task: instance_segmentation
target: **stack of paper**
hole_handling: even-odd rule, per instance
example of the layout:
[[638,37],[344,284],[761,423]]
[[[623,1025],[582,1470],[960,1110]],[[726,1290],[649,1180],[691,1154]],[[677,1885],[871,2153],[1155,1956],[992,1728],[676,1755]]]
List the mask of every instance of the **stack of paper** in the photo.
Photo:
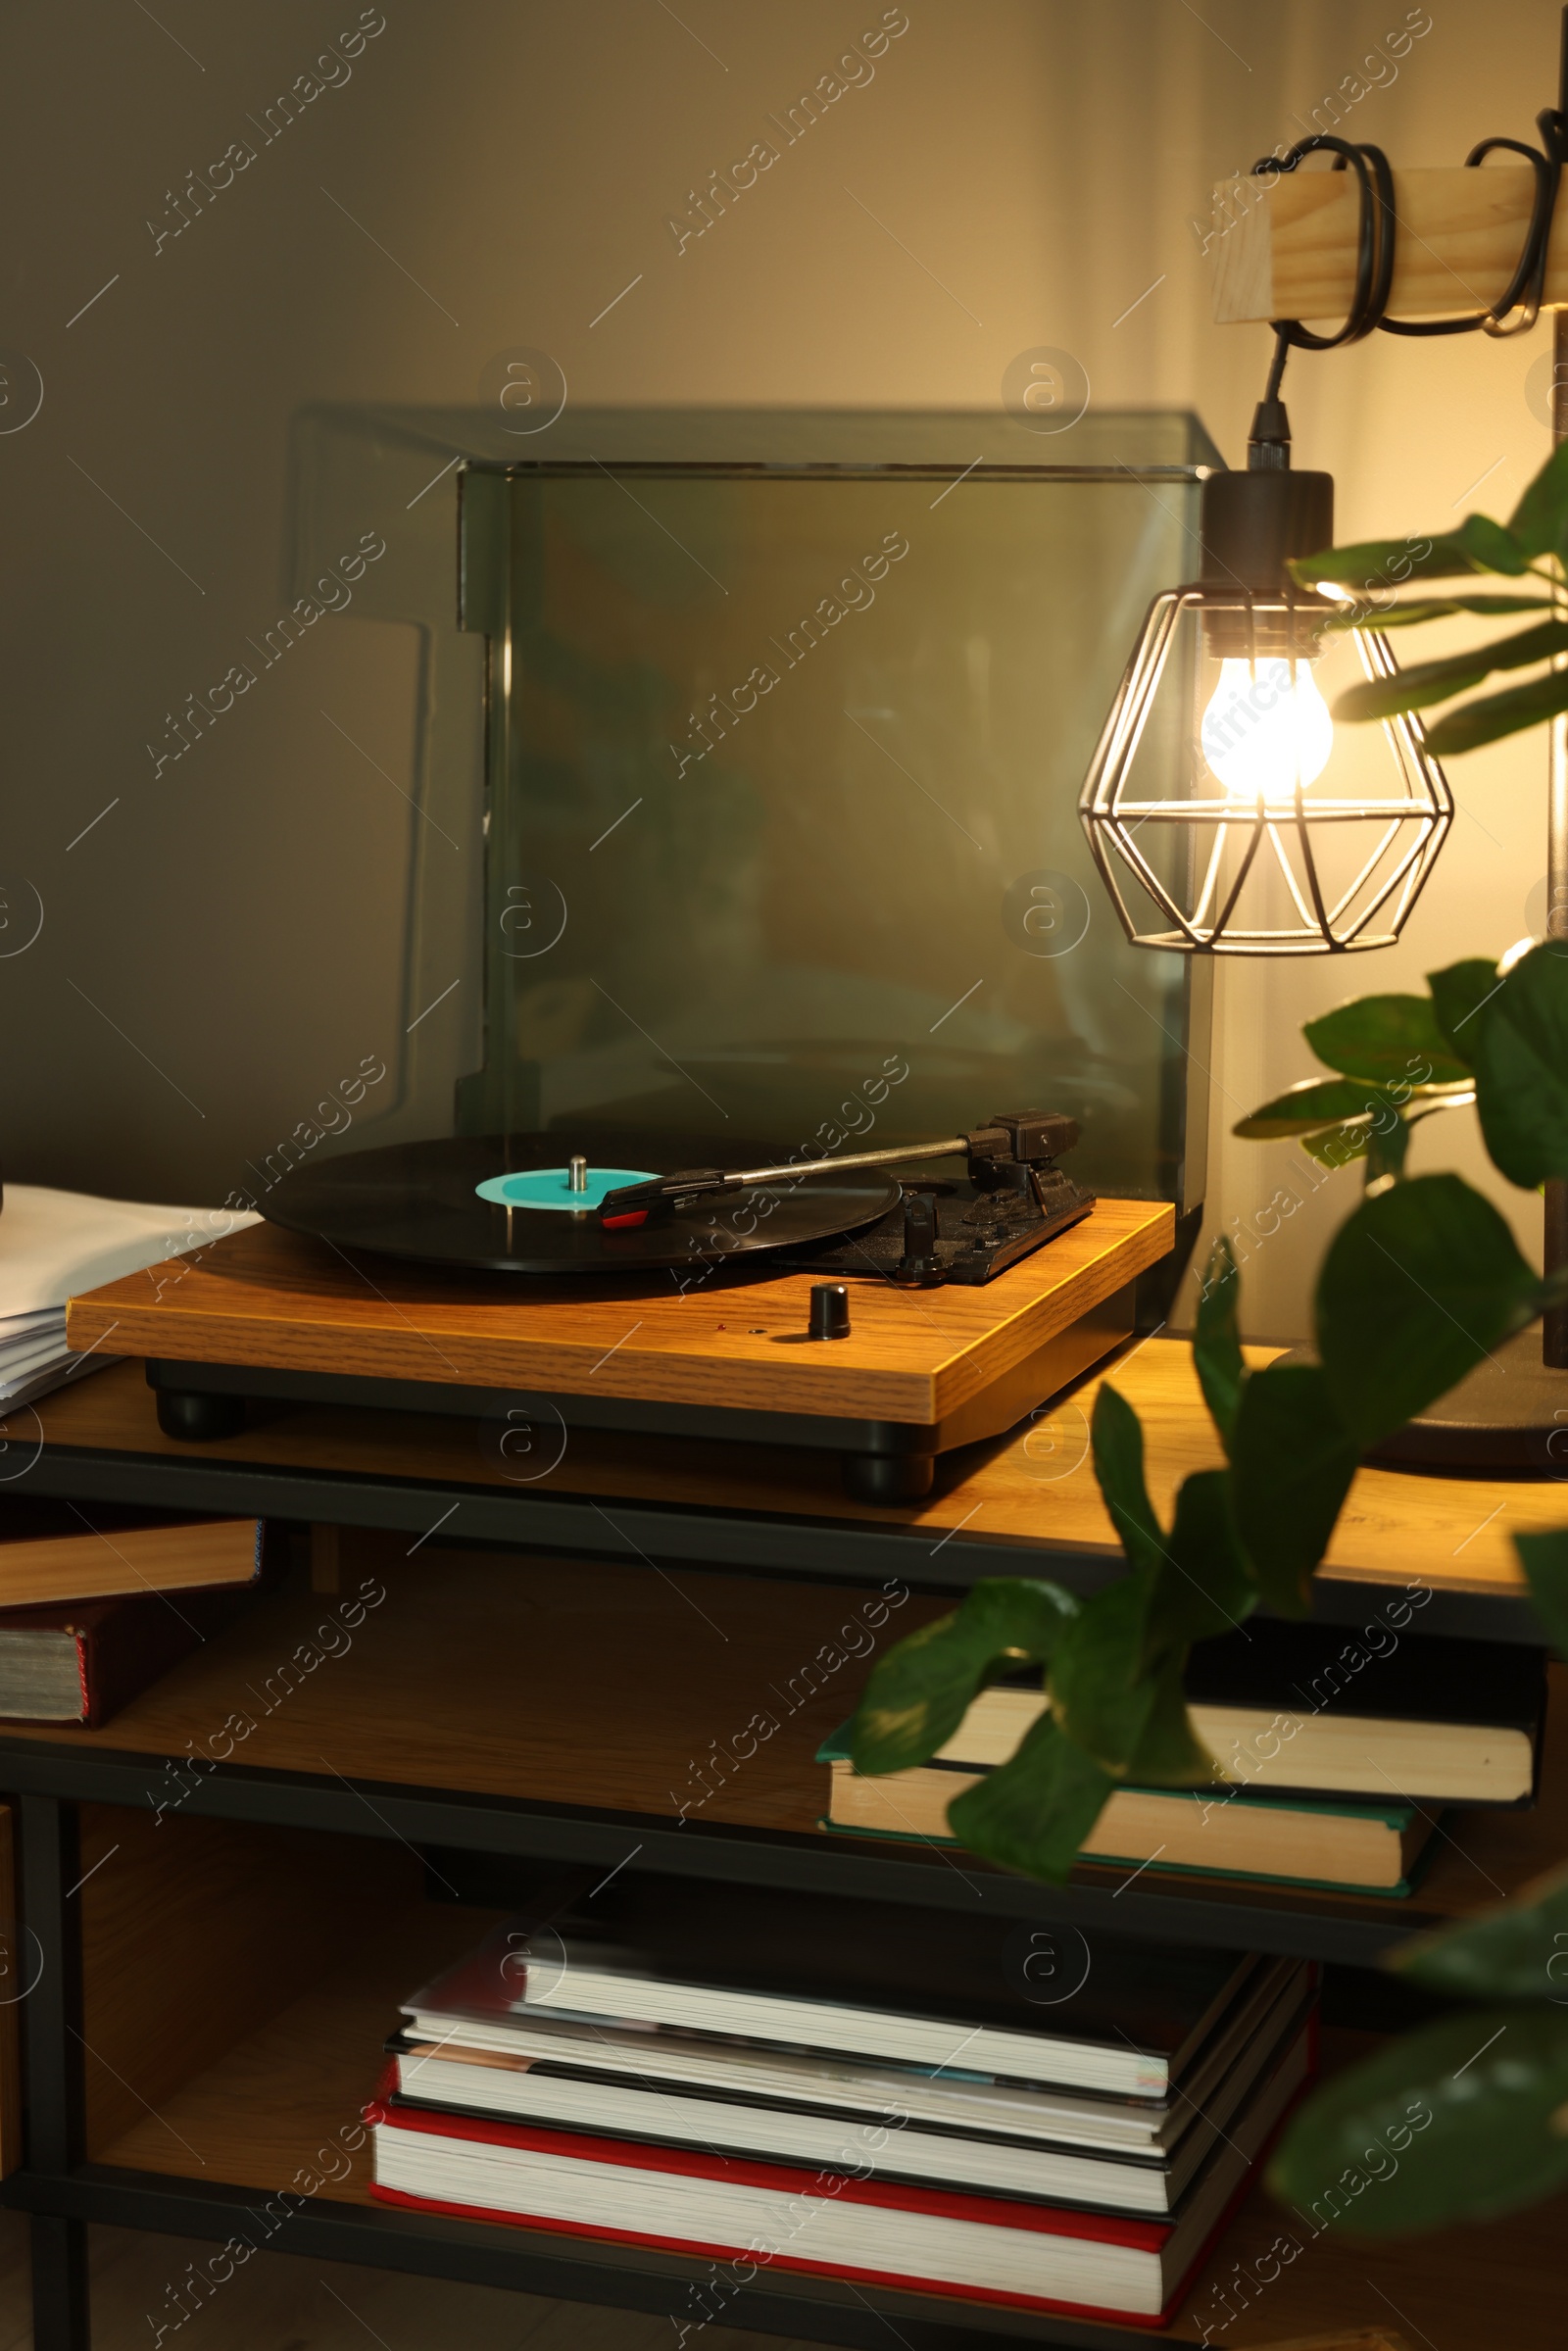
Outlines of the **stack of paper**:
[[226,1233],[259,1220],[252,1212],[193,1209],[107,1200],[42,1188],[6,1184],[0,1221],[0,1407],[22,1403],[116,1359],[100,1347],[79,1355],[70,1351],[64,1339],[68,1298],[210,1245]]

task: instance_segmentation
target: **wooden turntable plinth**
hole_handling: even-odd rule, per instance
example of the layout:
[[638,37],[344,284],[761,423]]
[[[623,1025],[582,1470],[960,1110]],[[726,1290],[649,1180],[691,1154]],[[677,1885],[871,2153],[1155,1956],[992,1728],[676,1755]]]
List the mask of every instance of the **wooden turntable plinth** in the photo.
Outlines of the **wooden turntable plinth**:
[[237,1425],[245,1397],[283,1396],[487,1414],[506,1409],[509,1398],[547,1405],[565,1423],[831,1446],[855,1461],[854,1487],[870,1498],[898,1500],[930,1488],[933,1455],[1010,1427],[1129,1335],[1132,1282],[1172,1248],[1175,1212],[1168,1203],[1102,1199],[1089,1216],[982,1288],[905,1289],[883,1279],[851,1280],[852,1332],[840,1341],[807,1337],[811,1272],[692,1280],[682,1292],[665,1276],[602,1284],[452,1272],[345,1252],[265,1223],[70,1301],[67,1332],[73,1347],[146,1354],[166,1431],[187,1437],[225,1435]]

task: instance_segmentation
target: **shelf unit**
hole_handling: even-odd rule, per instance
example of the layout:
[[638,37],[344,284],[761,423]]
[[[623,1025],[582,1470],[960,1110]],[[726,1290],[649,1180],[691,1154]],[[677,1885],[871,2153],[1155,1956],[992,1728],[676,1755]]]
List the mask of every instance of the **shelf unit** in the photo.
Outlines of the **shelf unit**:
[[[1552,1745],[1537,1811],[1456,1817],[1414,1899],[1402,1904],[1215,1880],[1084,1867],[1059,1890],[1005,1876],[954,1851],[824,1835],[818,1740],[851,1707],[865,1656],[810,1680],[799,1669],[880,1591],[882,1644],[934,1614],[977,1573],[1047,1572],[1088,1588],[1112,1571],[1110,1536],[1079,1472],[1043,1482],[1014,1444],[982,1448],[920,1509],[875,1514],[810,1489],[804,1463],[737,1461],[730,1446],[578,1447],[545,1494],[511,1487],[466,1430],[398,1423],[398,1477],[387,1477],[385,1418],[301,1407],[211,1448],[162,1439],[138,1367],[122,1366],[45,1403],[20,1491],[224,1508],[378,1531],[347,1543],[386,1596],[367,1609],[346,1650],[286,1687],[277,1669],[347,1597],[292,1580],[99,1731],[0,1735],[0,1788],[16,1803],[21,1856],[21,1941],[37,1982],[20,2008],[29,2100],[25,2159],[0,2192],[33,2216],[37,2351],[86,2351],[85,2224],[93,2221],[280,2249],[678,2317],[710,2266],[650,2252],[388,2210],[366,2201],[362,2170],[277,2213],[277,2198],[320,2134],[358,2113],[399,1998],[439,1957],[475,1939],[489,1914],[422,1900],[414,1856],[471,1855],[489,1867],[625,1866],[747,1886],[799,1886],[933,1905],[973,1903],[1096,1934],[1212,1942],[1369,1966],[1404,1934],[1512,1891],[1568,1849],[1568,1754]],[[1566,2213],[1561,2205],[1430,2247],[1365,2248],[1282,2215],[1257,2190],[1233,2221],[1176,2323],[1172,2339],[1249,2345],[1379,2319],[1451,2351],[1481,2351],[1505,2293],[1520,2351],[1557,2339],[1547,2280]],[[1568,1516],[1556,1488],[1366,1476],[1351,1500],[1348,1544],[1321,1580],[1332,1612],[1358,1624],[1418,1585],[1420,1629],[1526,1637],[1519,1579],[1482,1523],[1497,1503],[1519,1525]],[[718,2315],[724,2324],[826,2343],[975,2351],[1001,2340],[1131,2347],[1148,2329],[991,2310],[954,2298],[883,2293],[761,2269]],[[1147,1415],[1155,1498],[1206,1456],[1206,1429],[1182,1385],[1186,1350],[1152,1343],[1114,1375]],[[131,1999],[176,2018],[183,2045],[145,2054],[149,2113],[115,2110],[104,2084]],[[273,1923],[206,1973],[232,1984],[232,2008],[211,2016],[199,1975],[158,1976],[205,1914],[235,1935],[250,1903]],[[775,1684],[790,1691],[776,1736],[703,1797],[696,1768]],[[1283,2230],[1303,2252],[1265,2291],[1250,2267]],[[161,1921],[163,1958],[134,1960],[142,1917]],[[1377,1531],[1403,1497],[1402,1536],[1391,1547]]]

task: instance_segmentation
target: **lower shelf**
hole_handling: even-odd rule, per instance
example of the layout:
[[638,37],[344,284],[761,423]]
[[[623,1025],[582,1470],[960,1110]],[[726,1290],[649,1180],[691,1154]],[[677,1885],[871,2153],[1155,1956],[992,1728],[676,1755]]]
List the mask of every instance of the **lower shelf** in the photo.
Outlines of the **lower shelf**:
[[[713,2287],[714,2265],[630,2248],[392,2211],[368,2198],[369,2143],[355,2148],[361,2107],[376,2086],[381,2039],[395,2024],[400,1999],[482,1934],[489,1917],[466,1908],[424,1906],[378,1926],[368,1945],[160,2103],[160,2108],[98,2151],[99,2160],[65,2178],[19,2172],[0,2190],[15,2205],[219,2241],[241,2231],[276,2249],[671,2316],[675,2328],[710,2322],[827,2344],[885,2346],[891,2330],[913,2351],[975,2351],[1007,2339],[1119,2351],[1152,2340],[1148,2329],[996,2311],[947,2298],[894,2294],[764,2271],[732,2294]],[[1248,2348],[1382,2323],[1442,2351],[1494,2351],[1504,2315],[1510,2351],[1544,2351],[1561,2343],[1559,2250],[1568,2222],[1568,2198],[1486,2229],[1451,2229],[1436,2238],[1384,2247],[1314,2228],[1255,2189],[1200,2276],[1167,2340]],[[1361,2035],[1328,2034],[1325,2064],[1343,2065],[1369,2044]]]
[[344,1602],[286,1582],[95,1731],[40,1725],[0,1727],[0,1787],[137,1809],[365,1833],[371,1788],[381,1829],[413,1845],[452,1845],[609,1870],[640,1848],[642,1868],[966,1906],[977,1883],[998,1909],[1114,1935],[1209,1942],[1370,1965],[1402,1936],[1518,1890],[1568,1851],[1568,1680],[1549,1713],[1540,1802],[1533,1810],[1457,1809],[1447,1819],[1409,1901],[1250,1880],[1082,1864],[1062,1890],[965,1862],[924,1841],[820,1834],[829,1778],[815,1751],[853,1707],[871,1650],[943,1612],[929,1594],[883,1601],[833,1585],[743,1580],[681,1583],[640,1567],[438,1550],[428,1543],[411,1558],[380,1559],[365,1585],[382,1595],[347,1629]]

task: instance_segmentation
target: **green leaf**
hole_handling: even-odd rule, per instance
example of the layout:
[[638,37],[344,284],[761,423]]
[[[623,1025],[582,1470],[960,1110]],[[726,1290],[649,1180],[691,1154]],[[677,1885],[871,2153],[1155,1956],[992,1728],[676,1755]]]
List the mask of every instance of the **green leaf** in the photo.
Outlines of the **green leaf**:
[[955,1836],[972,1852],[1003,1867],[1054,1883],[1063,1883],[1115,1784],[1063,1735],[1049,1712],[1035,1722],[1008,1762],[988,1772],[949,1806],[947,1823]]
[[[1148,1494],[1144,1473],[1142,1430],[1135,1412],[1108,1385],[1100,1391],[1092,1425],[1096,1478],[1132,1565],[1130,1575],[1085,1601],[1052,1660],[1049,1684],[1055,1716],[1066,1735],[1109,1774],[1122,1777],[1145,1739],[1160,1698],[1158,1676],[1183,1662],[1194,1629],[1236,1622],[1245,1567],[1229,1526],[1222,1471],[1188,1479],[1178,1499],[1177,1528],[1168,1544]],[[1241,1360],[1232,1305],[1221,1304],[1204,1315],[1206,1355],[1214,1381],[1216,1417],[1227,1409],[1227,1385],[1239,1377]]]
[[1211,1777],[1207,1757],[1193,1739],[1178,1690],[1190,1644],[1232,1630],[1250,1612],[1257,1596],[1232,1522],[1227,1472],[1215,1470],[1191,1475],[1180,1490],[1173,1532],[1154,1568],[1135,1572],[1086,1600],[1050,1663],[1049,1686],[1054,1715],[1064,1733],[1113,1778],[1150,1774],[1184,1782]]
[[[1146,1626],[1144,1661],[1146,1668],[1161,1672],[1174,1654],[1184,1661],[1188,1645],[1237,1629],[1256,1604],[1257,1595],[1233,1517],[1233,1476],[1222,1470],[1191,1473],[1178,1494],[1175,1520],[1164,1558],[1152,1584]],[[1257,1379],[1255,1374],[1244,1383],[1237,1426],[1245,1415],[1247,1395]]]
[[1372,1130],[1368,1124],[1354,1127],[1344,1127],[1318,1131],[1302,1138],[1301,1148],[1317,1162],[1332,1172],[1367,1154]]
[[1402,1174],[1413,1127],[1439,1110],[1468,1106],[1474,1098],[1467,1086],[1461,1095],[1447,1088],[1411,1086],[1408,1105],[1401,1105],[1393,1095],[1362,1090],[1362,1100],[1384,1104],[1382,1109],[1338,1125],[1318,1127],[1301,1135],[1301,1149],[1317,1162],[1332,1172],[1363,1156],[1368,1162],[1368,1180],[1383,1173]]
[[1156,1678],[1153,1699],[1142,1737],[1129,1762],[1128,1779],[1137,1786],[1205,1787],[1218,1782],[1221,1776],[1217,1761],[1196,1737],[1183,1689],[1180,1664],[1171,1664]]
[[1145,1734],[1157,1694],[1155,1679],[1144,1669],[1152,1577],[1136,1571],[1088,1597],[1056,1652],[1050,1667],[1049,1685],[1054,1714],[1064,1735],[1113,1778],[1124,1777]]
[[1365,680],[1339,693],[1333,705],[1333,718],[1346,723],[1366,723],[1448,700],[1480,683],[1494,666],[1481,655],[1472,653],[1441,661],[1413,666],[1392,678]]
[[1228,1240],[1222,1235],[1215,1241],[1200,1292],[1193,1347],[1195,1366],[1204,1399],[1224,1446],[1229,1451],[1237,1404],[1247,1373],[1240,1344],[1238,1322],[1239,1273]]
[[1530,1189],[1554,1176],[1568,1175],[1568,957],[1559,942],[1536,947],[1512,967],[1474,1025],[1479,1033],[1474,1050],[1477,1102],[1484,1137],[1493,1161],[1513,1184]]
[[1437,1026],[1450,1053],[1472,1067],[1477,1039],[1475,1020],[1481,1008],[1498,986],[1494,961],[1479,957],[1465,959],[1427,976]]
[[1564,553],[1568,543],[1568,442],[1553,452],[1525,489],[1508,523],[1509,532],[1530,557]]
[[1349,1001],[1303,1026],[1302,1034],[1314,1053],[1330,1067],[1348,1075],[1392,1087],[1457,1082],[1468,1076],[1468,1065],[1454,1056],[1443,1036],[1430,998],[1390,994]]
[[1308,1612],[1310,1575],[1320,1562],[1357,1465],[1357,1450],[1334,1409],[1323,1370],[1317,1365],[1277,1364],[1250,1376],[1238,1416],[1233,1471],[1235,1519],[1241,1543],[1252,1563],[1265,1604],[1281,1615],[1301,1616]]
[[[1555,618],[1494,641],[1480,650],[1480,656],[1492,670],[1514,669],[1555,657],[1568,648],[1568,622]],[[1422,666],[1435,672],[1445,666],[1442,661]]]
[[1423,1987],[1456,1998],[1556,2002],[1568,2009],[1568,1869],[1566,1865],[1529,1886],[1501,1906],[1461,1924],[1413,1938],[1397,1948],[1392,1964]]
[[1568,2099],[1568,2010],[1517,2008],[1464,2010],[1396,2041],[1320,2090],[1295,2121],[1268,2173],[1269,2186],[1305,2218],[1348,2233],[1382,2235],[1432,2229],[1462,2218],[1487,2218],[1534,2201],[1568,2181],[1568,2135],[1553,2124]]
[[1475,514],[1466,516],[1456,532],[1450,535],[1455,545],[1469,556],[1476,567],[1509,576],[1519,576],[1529,568],[1529,556],[1509,529],[1483,514]]
[[1316,1293],[1316,1339],[1333,1411],[1356,1445],[1364,1451],[1445,1394],[1506,1336],[1529,1320],[1535,1306],[1536,1279],[1497,1209],[1454,1175],[1414,1177],[1362,1203],[1335,1237],[1321,1270]]
[[1476,594],[1434,599],[1413,599],[1381,607],[1364,600],[1347,606],[1333,614],[1326,625],[1331,629],[1360,628],[1386,630],[1392,627],[1424,624],[1432,620],[1460,615],[1508,616],[1554,609],[1552,599]]
[[[1528,1582],[1534,1607],[1559,1655],[1568,1658],[1568,1530],[1553,1530],[1514,1536],[1514,1544]],[[1547,1439],[1547,1450],[1551,1449],[1552,1440]]]
[[1323,581],[1375,591],[1409,581],[1492,570],[1510,576],[1523,574],[1530,560],[1509,532],[1487,516],[1472,515],[1455,531],[1425,540],[1403,539],[1359,543],[1290,561],[1289,568],[1299,585],[1310,590]]
[[1237,1123],[1232,1131],[1239,1138],[1264,1140],[1302,1135],[1397,1109],[1388,1093],[1366,1081],[1336,1078],[1302,1081]]
[[1427,735],[1427,749],[1438,759],[1452,757],[1543,722],[1568,708],[1568,669],[1551,671],[1525,685],[1464,705],[1444,716]]
[[1489,645],[1409,668],[1390,679],[1367,680],[1342,693],[1334,707],[1334,716],[1353,722],[1381,718],[1448,699],[1469,688],[1493,671],[1516,668],[1551,659],[1568,649],[1568,622],[1553,619]]
[[1383,589],[1403,584],[1405,580],[1475,571],[1475,563],[1446,537],[1434,543],[1392,539],[1348,544],[1291,560],[1288,566],[1298,586],[1311,592],[1322,581],[1357,589]]
[[951,1738],[994,1668],[1048,1660],[1076,1613],[1077,1598],[1052,1584],[1004,1577],[977,1582],[957,1610],[916,1631],[875,1664],[848,1733],[855,1769],[869,1776],[883,1774],[925,1762]]
[[1149,1496],[1145,1480],[1142,1428],[1135,1410],[1108,1385],[1101,1386],[1091,1423],[1094,1469],[1104,1501],[1133,1568],[1152,1572],[1164,1556],[1163,1534]]

